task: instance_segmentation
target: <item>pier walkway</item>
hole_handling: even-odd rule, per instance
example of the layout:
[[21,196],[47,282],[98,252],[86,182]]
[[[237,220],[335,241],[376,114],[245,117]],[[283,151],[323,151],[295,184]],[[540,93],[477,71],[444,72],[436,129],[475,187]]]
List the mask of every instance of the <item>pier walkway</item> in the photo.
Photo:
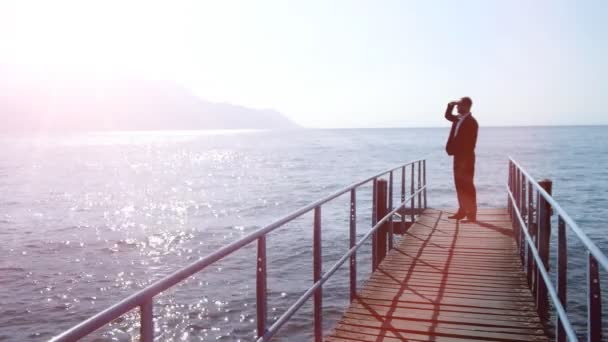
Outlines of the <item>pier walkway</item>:
[[379,265],[370,278],[360,290],[342,319],[325,341],[462,341],[479,340],[510,341],[548,341],[547,336],[535,307],[535,301],[529,288],[517,248],[511,221],[507,209],[482,209],[478,214],[478,223],[462,223],[446,218],[455,211],[447,210],[426,209]]

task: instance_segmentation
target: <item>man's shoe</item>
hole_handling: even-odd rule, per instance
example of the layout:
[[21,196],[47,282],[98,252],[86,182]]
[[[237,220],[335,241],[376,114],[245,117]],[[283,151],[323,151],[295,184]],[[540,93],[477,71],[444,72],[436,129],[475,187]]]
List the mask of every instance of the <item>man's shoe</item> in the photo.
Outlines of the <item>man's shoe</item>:
[[466,217],[466,214],[464,213],[456,213],[456,214],[449,216],[448,215],[448,219],[453,219],[460,220]]
[[475,223],[476,221],[476,215],[467,215],[467,219],[462,222],[463,223]]

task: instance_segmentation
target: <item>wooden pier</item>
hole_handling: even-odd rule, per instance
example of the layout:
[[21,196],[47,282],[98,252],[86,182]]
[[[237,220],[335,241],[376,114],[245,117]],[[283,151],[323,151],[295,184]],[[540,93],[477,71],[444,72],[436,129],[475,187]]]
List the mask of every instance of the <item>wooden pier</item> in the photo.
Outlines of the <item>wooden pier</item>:
[[549,339],[537,312],[534,299],[528,285],[514,237],[511,221],[507,209],[483,209],[478,212],[478,223],[463,223],[448,219],[454,210],[426,209],[375,270],[363,288],[359,290],[344,316],[325,340],[332,341],[467,341],[475,340],[490,341],[548,341]]

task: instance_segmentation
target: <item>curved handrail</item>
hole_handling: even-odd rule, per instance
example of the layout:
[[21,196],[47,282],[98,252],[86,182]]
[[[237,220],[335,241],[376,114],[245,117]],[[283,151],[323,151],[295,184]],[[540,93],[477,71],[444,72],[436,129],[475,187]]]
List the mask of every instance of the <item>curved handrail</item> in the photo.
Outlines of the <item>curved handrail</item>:
[[551,206],[554,211],[558,212],[559,216],[561,216],[564,221],[571,229],[587,249],[598,261],[601,266],[608,272],[608,257],[605,256],[597,246],[583,231],[550,194],[549,194],[530,176],[528,172],[519,165],[513,158],[509,157],[509,159],[520,171],[527,179],[528,181],[535,189]]
[[[407,166],[412,166],[425,161],[424,159],[418,159],[391,168],[336,191],[325,197],[298,209],[266,226],[257,230],[238,240],[233,242],[186,266],[177,271],[158,280],[106,309],[54,337],[50,341],[57,342],[72,341],[80,339],[108,324],[113,320],[138,307],[145,307],[150,311],[152,298],[198,272],[233,253],[243,247],[264,236],[287,223],[344,194],[384,175],[399,169],[403,169]],[[419,194],[426,186],[418,188],[415,194]],[[314,285],[313,291],[323,283]],[[413,196],[407,200],[412,200]]]

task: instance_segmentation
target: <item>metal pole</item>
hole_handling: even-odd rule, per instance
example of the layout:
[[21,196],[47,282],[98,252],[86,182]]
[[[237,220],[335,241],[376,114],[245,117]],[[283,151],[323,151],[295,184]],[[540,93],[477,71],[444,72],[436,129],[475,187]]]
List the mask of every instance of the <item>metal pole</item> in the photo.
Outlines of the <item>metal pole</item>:
[[[389,174],[388,197],[388,208],[387,212],[391,212],[393,209],[393,174],[392,170]],[[391,250],[393,249],[393,215],[389,218],[388,227],[388,249]]]
[[[355,246],[356,242],[356,190],[352,188],[350,198],[350,239],[349,248],[351,249]],[[357,286],[356,282],[357,278],[357,266],[356,251],[350,256],[350,300],[351,302],[355,299],[357,290]]]
[[427,191],[426,184],[427,186],[426,175],[426,160],[423,160],[423,183],[424,189],[423,191],[424,205],[425,210],[427,207]]
[[[528,213],[527,224],[527,228],[530,233],[531,229],[531,228],[534,224],[534,190],[533,186],[531,182],[527,182],[528,186],[527,197],[528,195],[527,201]],[[521,240],[520,244],[522,244],[526,243],[526,238],[525,240],[524,234],[521,234]],[[525,250],[521,250],[523,251],[520,251],[523,262],[524,255]]]
[[598,264],[596,259],[592,256],[590,252],[587,252],[588,256],[587,284],[588,286],[588,304],[587,302],[588,314],[587,324],[588,332],[588,342],[602,341],[602,315],[601,290],[600,285]]
[[415,197],[413,194],[415,193],[414,186],[414,164],[412,164],[411,167],[411,194],[410,192],[411,198],[411,219],[412,225],[415,221]]
[[[372,222],[371,226],[374,227],[377,222],[377,201],[378,203],[377,194],[377,179],[375,178],[373,179],[372,198]],[[372,233],[372,272],[375,271],[375,267],[377,264],[377,251],[375,247],[377,246],[377,230]]]
[[[539,239],[540,211],[541,195],[537,190],[535,204],[536,211],[535,222],[533,226],[532,232],[533,234],[534,246],[538,252],[539,246]],[[532,292],[536,302],[536,303],[538,309],[538,281],[539,276],[538,265],[535,259],[532,257],[533,263],[533,283]]]
[[[515,196],[515,205],[518,210],[521,211],[521,200],[520,191],[521,187],[520,186],[521,176],[518,169],[516,169],[515,172],[515,179],[513,192]],[[522,229],[517,221],[515,221],[515,231]]]
[[144,342],[152,342],[154,339],[154,333],[153,310],[153,298],[148,298],[140,307],[140,340]]
[[263,235],[258,238],[257,251],[257,261],[256,284],[256,301],[257,323],[257,337],[260,338],[266,333],[267,313],[267,267],[266,244],[266,236]]
[[[402,204],[405,200],[406,195],[405,194],[406,189],[405,182],[405,172],[406,174],[405,166],[402,167],[401,182],[401,202]],[[401,223],[402,230],[401,231],[402,234],[405,234],[406,229],[405,218],[406,208],[405,203],[402,208]]]
[[[421,188],[421,173],[422,175],[421,168],[421,163],[422,162],[418,161],[418,170],[417,185],[417,190],[420,190]],[[422,204],[422,193],[420,192],[418,192],[418,212],[419,216],[421,214]]]
[[[558,218],[558,239],[557,260],[558,264],[557,269],[557,286],[558,298],[565,311],[567,307],[567,242],[565,222],[560,215]],[[556,342],[565,342],[567,339],[566,334],[558,315],[556,315]]]
[[[526,256],[527,264],[527,272],[528,284],[532,292],[535,299],[536,299],[536,293],[535,280],[536,271],[535,259],[533,258],[532,249],[536,246],[530,245],[526,242],[527,246]],[[536,213],[535,219],[530,221],[528,224],[528,230],[534,244],[536,244],[537,236],[537,223],[536,216],[538,216],[538,213]],[[535,196],[534,195],[529,205],[535,206],[535,203],[538,205],[538,199],[539,195],[537,191]],[[535,202],[534,197],[537,197]]]
[[[376,257],[375,262],[377,263],[373,266],[373,270],[377,269],[378,265],[382,262],[386,255],[387,251],[388,227],[388,222],[385,221],[376,231],[376,244],[372,248],[373,253]],[[388,213],[387,206],[387,181],[383,179],[378,179],[376,189],[377,190],[376,201],[377,204],[376,209],[377,211],[376,216],[378,220],[383,220]]]
[[522,181],[520,187],[521,187],[522,207],[521,215],[523,219],[524,219],[526,223],[526,227],[519,227],[521,228],[517,231],[516,238],[518,243],[521,243],[521,240],[525,234],[524,234],[522,230],[528,228],[526,228],[528,223],[526,217],[527,219],[527,214],[529,206],[528,205],[528,198],[526,193],[527,187],[527,181],[526,177],[522,174]]
[[522,189],[521,188],[522,198],[522,217],[525,221],[526,219],[528,210],[527,203],[527,179],[524,174],[522,176],[523,180],[521,185]]
[[[515,199],[513,211],[513,217],[516,218],[515,208],[521,212],[521,207],[524,205],[521,201],[521,183],[522,179],[519,177],[519,173],[514,169],[514,178],[512,184],[513,188],[512,191],[514,195]],[[521,230],[523,229],[516,219],[514,222],[513,231],[514,229],[514,235],[517,239],[522,240],[519,238],[523,235]],[[517,241],[518,245],[521,241]]]
[[[514,193],[516,196],[516,206],[519,211],[523,214],[523,209],[521,209],[525,206],[525,202],[522,199],[522,194],[521,192],[522,188],[525,183],[525,180],[523,176],[517,172],[516,174],[517,176],[514,185]],[[521,229],[526,229],[517,222],[515,226],[514,232],[515,238],[521,240],[517,242],[520,243],[522,238],[520,237],[524,235]]]
[[[549,273],[549,253],[551,230],[551,207],[544,197],[540,196],[540,201],[538,204],[538,214],[539,218],[538,223],[538,252],[543,264],[536,266],[539,267],[543,267]],[[545,280],[541,277],[539,272],[536,273],[538,282],[537,289],[537,302],[539,310],[539,314],[543,320],[547,321],[549,318],[549,301]],[[552,182],[549,180],[543,180],[538,183],[550,196],[552,192]]]
[[[539,251],[540,247],[540,238],[541,233],[540,229],[542,213],[541,214],[542,200],[542,195],[537,191],[536,198],[536,212],[534,228],[533,232],[534,234],[534,241],[536,250]],[[535,258],[534,260],[533,269],[533,273],[534,285],[532,291],[534,297],[536,301],[537,308],[539,308],[539,302],[538,289],[540,285],[539,280],[540,276],[539,265]]]
[[[321,279],[322,267],[322,256],[321,233],[321,207],[319,206],[314,208],[313,254],[314,263],[313,278],[313,283],[317,282]],[[314,326],[315,342],[322,342],[322,286],[319,286],[314,295]]]
[[[508,187],[511,192],[513,192],[513,166],[511,160],[509,160],[508,167]],[[508,212],[511,218],[513,219],[514,217],[512,209],[512,204],[509,195],[507,195],[507,204]]]

